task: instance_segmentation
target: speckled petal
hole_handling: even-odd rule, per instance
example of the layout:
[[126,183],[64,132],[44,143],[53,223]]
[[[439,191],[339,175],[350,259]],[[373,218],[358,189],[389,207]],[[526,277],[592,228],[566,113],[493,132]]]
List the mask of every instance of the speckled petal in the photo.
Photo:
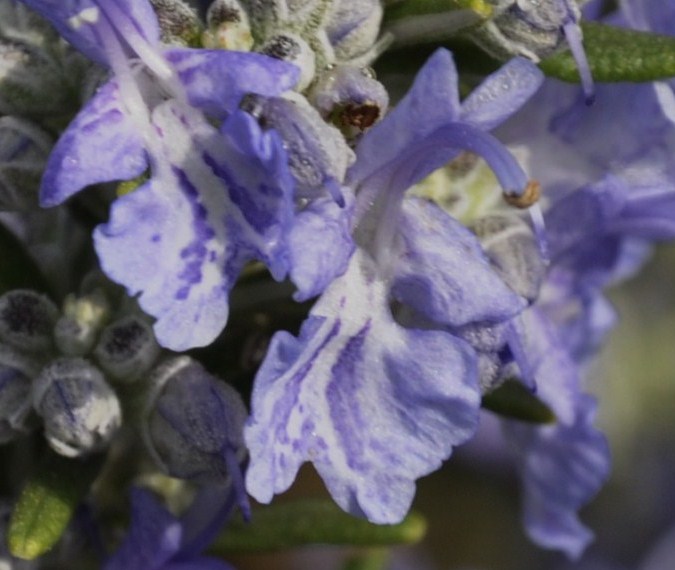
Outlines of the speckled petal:
[[247,489],[258,501],[267,502],[290,486],[301,464],[310,460],[324,480],[331,495],[342,508],[377,523],[395,523],[404,517],[414,496],[414,480],[437,469],[451,453],[453,447],[467,440],[475,432],[479,403],[474,354],[466,343],[442,331],[404,329],[394,322],[388,308],[386,286],[374,272],[374,263],[358,249],[346,274],[332,284],[312,310],[297,339],[285,332],[277,333],[257,377],[252,400],[252,415],[244,432],[251,458],[247,478]]
[[61,203],[90,184],[109,181],[130,179],[141,174],[147,168],[147,160],[142,137],[125,111],[120,100],[118,87],[115,81],[110,81],[102,87],[73,120],[57,142],[49,158],[42,182],[40,199],[43,206],[53,206]]
[[241,112],[235,113],[225,124],[221,135],[196,113],[169,101],[156,109],[153,120],[162,140],[168,166],[142,187],[113,203],[109,224],[98,227],[94,236],[102,267],[109,277],[125,286],[131,295],[139,295],[140,306],[156,319],[155,332],[160,345],[178,351],[210,343],[224,327],[228,316],[228,294],[243,264],[250,259],[259,259],[267,264],[275,277],[282,279],[286,272],[285,242],[292,214],[292,185],[279,140],[273,133],[262,133],[253,118]]

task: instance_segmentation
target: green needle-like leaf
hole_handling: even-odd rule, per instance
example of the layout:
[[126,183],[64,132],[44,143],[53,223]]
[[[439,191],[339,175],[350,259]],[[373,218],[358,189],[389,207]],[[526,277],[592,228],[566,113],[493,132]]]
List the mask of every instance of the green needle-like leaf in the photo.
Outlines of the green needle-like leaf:
[[492,7],[484,0],[403,0],[398,2],[393,2],[389,5],[385,6],[385,14],[384,19],[385,23],[404,18],[430,14],[436,14],[459,10],[470,10],[483,19],[489,17],[492,11]]
[[219,555],[234,552],[267,552],[314,544],[322,544],[364,546],[384,546],[416,543],[422,539],[426,531],[426,521],[417,513],[410,513],[402,523],[395,525],[376,525],[345,513],[329,500],[303,500],[290,503],[283,503],[254,509],[251,523],[235,522],[228,526],[212,546],[211,551]]
[[[620,28],[599,23],[583,22],[584,45],[594,79],[598,82],[645,82],[675,77],[675,37],[666,36]],[[548,58],[540,63],[540,68],[548,75],[569,82],[580,82],[576,65],[570,51],[564,51]]]
[[444,41],[455,36],[460,32],[483,21],[491,15],[492,7],[484,0],[404,0],[386,5],[383,23],[383,29],[392,35],[397,46]]
[[32,560],[47,552],[58,542],[68,525],[77,506],[90,487],[100,469],[102,461],[102,457],[94,457],[83,460],[65,458],[49,451],[39,467],[38,471],[28,482],[22,491],[11,517],[8,534],[8,545],[12,555],[20,559]]
[[514,419],[531,423],[545,424],[556,422],[556,416],[550,408],[533,394],[521,383],[515,380],[507,380],[504,384],[482,398],[482,407],[510,419]]

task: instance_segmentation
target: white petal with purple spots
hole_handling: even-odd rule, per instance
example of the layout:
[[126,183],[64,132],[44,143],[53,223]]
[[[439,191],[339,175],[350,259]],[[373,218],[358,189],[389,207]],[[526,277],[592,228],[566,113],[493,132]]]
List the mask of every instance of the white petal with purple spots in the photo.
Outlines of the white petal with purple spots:
[[194,111],[169,101],[157,107],[153,115],[153,123],[161,139],[167,164],[160,165],[158,174],[144,186],[116,201],[113,205],[109,223],[96,229],[95,243],[104,271],[114,280],[124,285],[131,295],[139,294],[140,307],[156,318],[155,333],[162,346],[178,351],[210,343],[224,327],[228,316],[228,293],[244,263],[252,258],[264,261],[277,278],[282,278],[287,270],[284,246],[292,215],[292,185],[280,143],[274,134],[261,132],[253,117],[237,112],[224,125],[221,134]]
[[297,340],[284,331],[274,336],[268,356],[257,376],[252,403],[252,415],[244,434],[252,457],[247,476],[247,490],[264,503],[290,486],[301,464],[311,460],[340,507],[378,523],[393,523],[401,520],[409,509],[416,479],[437,469],[451,453],[453,447],[467,440],[475,430],[480,400],[473,352],[466,343],[442,331],[405,329],[394,322],[389,310],[386,283],[378,277],[373,261],[357,249],[346,274],[331,285],[313,309]]

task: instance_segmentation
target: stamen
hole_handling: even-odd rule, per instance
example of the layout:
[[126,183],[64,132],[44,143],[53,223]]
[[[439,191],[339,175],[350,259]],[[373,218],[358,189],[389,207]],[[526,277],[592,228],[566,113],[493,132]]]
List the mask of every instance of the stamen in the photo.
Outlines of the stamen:
[[530,217],[537,242],[543,263],[547,265],[550,261],[548,240],[547,240],[545,223],[543,213],[539,204],[535,203],[527,209]]
[[537,241],[542,260],[547,265],[549,261],[548,252],[548,243],[546,235],[544,219],[542,211],[538,203],[541,193],[541,187],[538,181],[534,180],[530,180],[521,194],[510,192],[504,192],[503,195],[506,202],[510,205],[520,209],[527,209],[530,216]]
[[146,38],[143,37],[135,26],[118,6],[113,2],[103,2],[100,6],[101,10],[105,13],[112,28],[118,31],[118,35],[125,41],[151,71],[160,79],[169,83],[174,76],[174,72],[162,56],[155,46],[149,44]]
[[595,89],[594,82],[584,47],[583,48],[582,34],[579,22],[575,20],[571,20],[562,26],[568,44],[576,63],[581,80],[582,87],[587,105],[592,105],[595,99]]
[[520,194],[505,191],[503,195],[505,200],[510,205],[522,209],[528,208],[535,204],[540,199],[540,184],[534,180],[530,180],[527,184],[524,191]]

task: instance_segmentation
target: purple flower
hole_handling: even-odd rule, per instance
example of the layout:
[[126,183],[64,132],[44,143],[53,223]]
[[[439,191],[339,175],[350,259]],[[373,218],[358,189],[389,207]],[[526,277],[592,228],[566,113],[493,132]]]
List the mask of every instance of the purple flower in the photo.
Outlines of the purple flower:
[[610,463],[608,447],[604,437],[593,425],[596,404],[593,398],[583,393],[582,376],[584,362],[594,354],[616,321],[614,310],[604,296],[604,288],[634,272],[644,260],[649,242],[675,238],[675,194],[656,171],[632,184],[613,175],[607,175],[600,182],[580,188],[553,203],[545,216],[552,263],[536,304],[517,317],[511,325],[507,341],[525,383],[536,389],[538,395],[556,414],[557,422],[549,426],[535,426],[509,421],[505,432],[515,445],[524,489],[524,517],[527,533],[539,545],[564,551],[571,558],[578,559],[594,535],[579,521],[578,512],[598,491],[608,475]]
[[529,537],[540,546],[561,550],[574,559],[579,557],[593,537],[592,532],[581,523],[577,511],[596,494],[608,476],[610,465],[608,445],[603,435],[592,426],[596,406],[593,397],[582,394],[579,366],[569,354],[563,340],[556,335],[555,322],[534,306],[519,317],[520,344],[524,349],[517,361],[521,369],[532,375],[536,382],[537,395],[555,412],[557,419],[554,425],[536,426],[515,421],[505,421],[506,434],[516,450],[523,487],[524,524]]
[[[404,518],[414,495],[414,480],[434,470],[451,454],[452,448],[473,436],[480,402],[475,354],[468,344],[444,329],[474,322],[500,322],[517,314],[527,304],[493,272],[474,235],[431,203],[403,197],[408,188],[465,148],[480,153],[494,168],[507,191],[522,192],[528,182],[514,160],[486,130],[497,125],[520,106],[537,88],[542,78],[533,65],[518,59],[487,79],[461,106],[457,94],[457,75],[449,52],[439,49],[419,73],[411,91],[385,119],[365,134],[356,150],[357,160],[346,177],[356,192],[352,229],[356,247],[346,272],[331,283],[314,306],[297,339],[284,331],[276,334],[254,384],[251,416],[244,435],[252,458],[247,475],[247,490],[263,503],[290,487],[301,464],[311,460],[340,507],[379,523],[393,523]],[[410,311],[428,323],[424,328],[405,327],[402,323]]]
[[[155,331],[159,342],[170,349],[181,350],[210,343],[224,327],[228,314],[228,294],[242,266],[252,258],[267,263],[274,277],[281,280],[288,270],[285,243],[293,214],[293,184],[280,140],[273,132],[263,133],[253,118],[236,109],[242,97],[250,92],[266,96],[278,95],[292,86],[298,76],[295,66],[257,54],[214,50],[167,49],[159,44],[157,19],[148,0],[118,2],[107,0],[29,0],[25,3],[49,19],[64,36],[87,55],[111,68],[114,76],[92,98],[62,135],[49,160],[42,184],[42,205],[56,205],[92,183],[133,178],[150,169],[150,180],[114,203],[109,223],[96,228],[95,243],[105,273],[139,298],[140,307],[156,318]],[[213,120],[223,120],[220,128],[213,126]]]

